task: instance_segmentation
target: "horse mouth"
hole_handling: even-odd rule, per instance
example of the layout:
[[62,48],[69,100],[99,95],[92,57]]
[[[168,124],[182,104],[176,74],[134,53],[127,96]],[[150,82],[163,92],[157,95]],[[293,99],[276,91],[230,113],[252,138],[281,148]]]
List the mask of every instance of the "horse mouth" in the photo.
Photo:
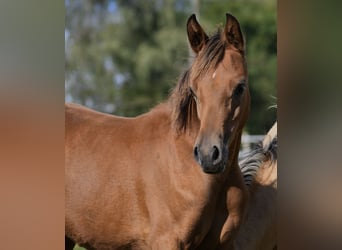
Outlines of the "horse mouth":
[[218,164],[213,166],[202,166],[202,169],[204,173],[209,174],[219,174],[223,172],[224,172],[225,168],[225,164],[221,163],[222,164]]

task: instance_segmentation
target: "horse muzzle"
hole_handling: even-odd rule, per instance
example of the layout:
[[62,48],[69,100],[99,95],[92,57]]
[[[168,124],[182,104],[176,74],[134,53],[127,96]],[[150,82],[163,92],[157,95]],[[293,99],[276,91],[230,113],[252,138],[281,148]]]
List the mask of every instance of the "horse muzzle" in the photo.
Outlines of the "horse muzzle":
[[225,169],[228,157],[228,147],[225,146],[213,145],[208,146],[206,145],[197,144],[194,148],[194,157],[197,162],[198,162],[204,172],[210,174],[215,174],[222,173]]

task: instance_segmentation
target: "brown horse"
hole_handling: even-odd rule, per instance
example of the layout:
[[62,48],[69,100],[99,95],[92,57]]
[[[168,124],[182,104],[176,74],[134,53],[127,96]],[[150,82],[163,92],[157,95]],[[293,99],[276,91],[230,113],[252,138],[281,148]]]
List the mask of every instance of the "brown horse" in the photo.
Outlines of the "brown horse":
[[[224,245],[233,247],[233,240],[244,214],[248,190],[244,183],[238,164],[238,155],[242,130],[249,112],[250,97],[247,82],[247,69],[244,51],[244,42],[238,21],[231,14],[226,14],[226,26],[210,37],[203,30],[193,14],[187,21],[187,33],[190,44],[196,55],[192,64],[183,74],[168,101],[155,107],[149,112],[135,118],[124,118],[101,113],[73,104],[66,104],[65,166],[66,176],[66,248],[71,249],[75,242],[89,249],[217,249]],[[221,234],[223,227],[227,233]]]
[[246,218],[245,222],[242,224],[236,240],[236,249],[247,250],[269,250],[276,249],[277,240],[276,221],[276,210],[277,180],[277,123],[275,123],[266,136],[261,144],[253,151],[239,162],[246,183],[250,186],[251,196]]

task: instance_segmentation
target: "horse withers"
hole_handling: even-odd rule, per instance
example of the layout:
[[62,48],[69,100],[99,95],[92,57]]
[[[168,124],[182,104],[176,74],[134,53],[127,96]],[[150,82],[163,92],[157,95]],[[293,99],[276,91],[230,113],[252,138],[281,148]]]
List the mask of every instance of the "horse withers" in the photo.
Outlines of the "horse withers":
[[238,155],[242,130],[249,112],[250,99],[247,81],[247,70],[243,38],[238,21],[231,14],[226,14],[226,25],[210,37],[206,34],[193,15],[188,19],[187,26],[188,38],[192,49],[196,55],[193,62],[180,78],[169,99],[147,113],[134,118],[126,118],[100,113],[75,104],[66,104],[65,164],[66,238],[66,248],[71,249],[74,243],[90,249],[219,249],[224,246],[233,247],[233,240],[244,213],[248,192],[238,166]]

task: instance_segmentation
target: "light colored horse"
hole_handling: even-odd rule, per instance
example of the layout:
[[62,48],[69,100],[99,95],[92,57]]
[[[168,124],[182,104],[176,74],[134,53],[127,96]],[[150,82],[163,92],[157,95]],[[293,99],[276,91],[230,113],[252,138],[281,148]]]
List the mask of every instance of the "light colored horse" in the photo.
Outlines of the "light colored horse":
[[233,248],[233,240],[244,216],[248,192],[243,180],[238,164],[238,155],[242,130],[249,112],[250,99],[247,81],[247,70],[244,44],[239,24],[235,17],[227,13],[225,28],[208,37],[193,15],[188,19],[187,28],[189,42],[196,55],[190,68],[183,74],[168,101],[159,105],[146,114],[133,118],[124,118],[97,112],[78,105],[66,104],[65,130],[66,216],[66,248],[71,250],[75,242],[90,249],[210,249]]
[[242,224],[236,240],[236,249],[241,250],[269,250],[276,249],[277,241],[277,225],[276,221],[277,195],[277,123],[275,123],[263,140],[262,144],[240,161],[240,167],[244,176],[245,181],[250,188],[250,196],[249,206],[247,210],[247,215],[244,223]]

